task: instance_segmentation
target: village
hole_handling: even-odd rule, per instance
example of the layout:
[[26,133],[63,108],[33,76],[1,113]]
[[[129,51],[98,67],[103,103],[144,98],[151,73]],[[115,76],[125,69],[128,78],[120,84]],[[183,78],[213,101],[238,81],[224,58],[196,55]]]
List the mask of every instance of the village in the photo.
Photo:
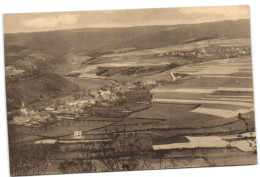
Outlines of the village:
[[251,47],[247,45],[245,46],[234,47],[224,46],[214,45],[210,45],[206,47],[195,48],[194,50],[188,51],[177,51],[167,52],[156,54],[155,55],[155,56],[162,57],[179,57],[183,58],[200,59],[211,59],[234,58],[239,57],[245,55],[250,55],[251,53]]
[[[161,84],[154,81],[147,81],[138,82],[134,84],[123,85],[112,81],[110,85],[105,85],[101,88],[97,90],[91,91],[82,90],[74,93],[74,94],[64,97],[53,99],[51,105],[39,110],[24,106],[26,105],[22,102],[21,108],[12,112],[8,112],[9,118],[9,123],[12,124],[27,126],[32,127],[39,127],[54,123],[58,120],[64,119],[73,120],[84,119],[84,117],[89,117],[97,114],[101,112],[100,109],[109,110],[109,112],[116,111],[110,109],[113,108],[118,107],[118,110],[115,110],[124,117],[125,113],[131,112],[129,105],[132,105],[138,102],[146,102],[143,100],[131,100],[129,97],[129,93],[138,94],[137,90],[141,88],[146,90],[149,95],[149,90],[155,86]],[[145,101],[150,102],[151,100],[150,98]],[[127,104],[126,108],[123,104]],[[109,117],[108,113],[105,117],[107,116]],[[142,97],[145,98],[145,95]]]

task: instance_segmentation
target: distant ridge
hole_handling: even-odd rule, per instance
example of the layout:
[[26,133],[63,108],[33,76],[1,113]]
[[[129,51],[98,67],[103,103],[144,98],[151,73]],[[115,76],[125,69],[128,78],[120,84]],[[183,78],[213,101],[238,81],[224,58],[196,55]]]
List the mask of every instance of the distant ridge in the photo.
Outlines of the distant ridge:
[[54,56],[58,59],[62,60],[61,57],[70,53],[77,53],[82,52],[93,55],[96,52],[113,50],[119,47],[123,48],[128,47],[134,47],[138,49],[154,48],[178,44],[192,39],[203,38],[210,36],[222,36],[228,38],[237,38],[250,37],[250,21],[246,19],[245,20],[212,22],[197,24],[171,25],[161,26],[148,26],[105,28],[97,28],[62,30],[40,32],[24,33],[8,33],[4,34],[4,38],[5,44],[14,44],[31,48],[43,53]]

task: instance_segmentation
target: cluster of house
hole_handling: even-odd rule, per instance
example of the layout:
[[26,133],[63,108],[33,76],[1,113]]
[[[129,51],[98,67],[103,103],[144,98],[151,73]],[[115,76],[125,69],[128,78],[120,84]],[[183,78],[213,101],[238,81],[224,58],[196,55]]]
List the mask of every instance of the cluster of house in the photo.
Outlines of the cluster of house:
[[230,58],[239,57],[243,55],[248,55],[250,51],[250,47],[246,46],[247,47],[224,47],[218,46],[214,45],[216,46],[211,46],[198,48],[190,51],[177,51],[167,52],[156,54],[155,55],[155,56],[162,57],[172,57],[191,58],[196,58],[200,59],[207,58],[222,58],[222,57],[226,58]]
[[24,103],[22,101],[22,105],[19,112],[20,112],[20,114],[12,117],[12,119],[9,123],[18,125],[31,126],[37,127],[38,126],[43,123],[49,122],[51,119],[51,117],[49,113],[43,111],[41,112],[32,110],[34,109],[26,108],[24,107]]
[[248,47],[243,48],[239,47],[240,48],[236,47],[229,47],[231,48],[227,48],[223,49],[225,54],[226,59],[227,58],[230,58],[239,57],[243,55],[248,55],[250,54],[250,50],[252,50]]
[[[116,83],[111,83],[113,84],[103,86],[101,89],[95,91],[91,91],[78,98],[75,100],[67,101],[67,102],[63,104],[46,107],[45,110],[56,115],[65,114],[69,115],[70,114],[74,114],[74,117],[79,114],[84,112],[83,108],[88,107],[90,107],[94,105],[108,106],[108,105],[117,101],[123,98],[124,97],[124,93],[128,92],[131,90],[132,86],[126,86]],[[67,117],[63,115],[64,118]],[[69,118],[72,119],[74,118]]]
[[167,52],[156,54],[155,55],[155,56],[164,57],[162,56],[166,57],[170,57],[169,56],[173,57],[192,58],[198,58],[202,56],[209,56],[209,55],[203,46],[202,48],[193,50],[191,51],[175,51]]
[[[61,104],[54,104],[48,107],[46,107],[44,111],[39,112],[34,110],[30,108],[25,108],[24,103],[22,103],[19,116],[13,117],[10,123],[27,126],[36,126],[54,119],[54,117],[60,119],[75,119],[79,115],[85,112],[83,108],[88,107],[95,105],[107,106],[121,99],[125,99],[125,93],[129,92],[135,86],[131,85],[125,86],[114,82],[110,84],[105,86],[104,86],[98,90],[89,92],[75,100],[68,101]],[[147,85],[156,84],[156,81],[147,81],[143,83],[143,85]]]
[[10,66],[6,66],[5,69],[5,74],[7,78],[14,76],[19,75],[24,73],[24,70],[16,68],[17,67]]

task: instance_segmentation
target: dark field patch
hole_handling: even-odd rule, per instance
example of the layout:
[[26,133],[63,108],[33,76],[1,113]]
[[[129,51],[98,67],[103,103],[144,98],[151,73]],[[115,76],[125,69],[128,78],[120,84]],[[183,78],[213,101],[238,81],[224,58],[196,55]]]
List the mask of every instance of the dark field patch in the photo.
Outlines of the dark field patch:
[[158,124],[157,123],[153,124],[153,127],[170,128],[199,128],[203,127],[214,126],[224,124],[232,121],[235,119],[226,119],[216,116],[204,114],[189,112],[194,109],[199,105],[193,104],[164,104],[154,103],[151,108],[131,115],[132,118],[139,117],[144,118],[148,118],[167,119]]
[[150,109],[145,110],[137,113],[132,114],[130,117],[152,118],[163,119],[170,119],[174,116],[173,115],[178,117],[179,116],[184,112],[186,112],[191,110],[197,105],[195,104],[185,104],[187,105],[181,104],[165,104],[153,103]]
[[231,87],[242,88],[250,86],[252,86],[252,79],[244,78],[213,78],[215,79],[209,78],[199,78],[201,79],[196,79],[190,80],[181,84],[182,87],[201,87],[205,88],[206,87]]
[[133,118],[127,118],[129,119],[124,119],[124,120],[119,122],[114,125],[118,126],[122,126],[135,125],[141,125],[148,124],[157,123],[161,121],[162,121],[164,120],[154,119],[145,119],[141,118],[143,119]]
[[167,144],[176,143],[184,143],[189,142],[188,138],[181,136],[156,136],[158,137],[153,137],[152,140],[153,145]]
[[216,91],[212,93],[212,95],[216,95],[231,96],[253,96],[253,92],[249,91]]
[[207,93],[182,93],[166,92],[155,92],[154,94],[153,92],[154,98],[167,99],[199,99],[207,95]]
[[231,110],[235,110],[233,111],[240,109],[248,109],[248,107],[241,106],[237,105],[232,105],[216,104],[203,104],[199,107],[204,108],[209,108],[218,109]]
[[[74,133],[74,131],[82,131],[82,132],[106,126],[112,124],[112,122],[100,121],[87,121],[81,120],[83,121],[67,120],[60,120],[55,123],[55,124],[47,126],[36,128],[22,126],[18,126],[14,125],[13,128],[15,130],[13,134],[16,135],[21,134],[21,132],[28,135],[42,136],[46,138],[54,138],[66,136],[75,134]],[[10,127],[12,126],[11,124]]]
[[[252,77],[252,69],[247,69],[245,70],[241,70],[241,72],[232,73],[231,75],[233,76],[242,77]],[[251,71],[249,72],[242,72],[244,71]],[[250,81],[250,78],[249,79]]]

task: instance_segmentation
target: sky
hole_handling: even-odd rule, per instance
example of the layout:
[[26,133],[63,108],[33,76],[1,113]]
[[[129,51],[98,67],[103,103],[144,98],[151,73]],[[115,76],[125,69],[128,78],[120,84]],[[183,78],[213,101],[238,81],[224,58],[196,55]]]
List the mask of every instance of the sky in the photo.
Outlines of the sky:
[[198,23],[219,21],[228,20],[249,19],[249,6],[213,6],[209,7],[194,7],[172,8],[141,9],[115,10],[82,11],[70,12],[58,12],[36,13],[22,13],[4,14],[4,33],[30,32],[45,31],[65,29],[92,28],[100,28],[123,27],[139,26],[158,25],[192,24]]

